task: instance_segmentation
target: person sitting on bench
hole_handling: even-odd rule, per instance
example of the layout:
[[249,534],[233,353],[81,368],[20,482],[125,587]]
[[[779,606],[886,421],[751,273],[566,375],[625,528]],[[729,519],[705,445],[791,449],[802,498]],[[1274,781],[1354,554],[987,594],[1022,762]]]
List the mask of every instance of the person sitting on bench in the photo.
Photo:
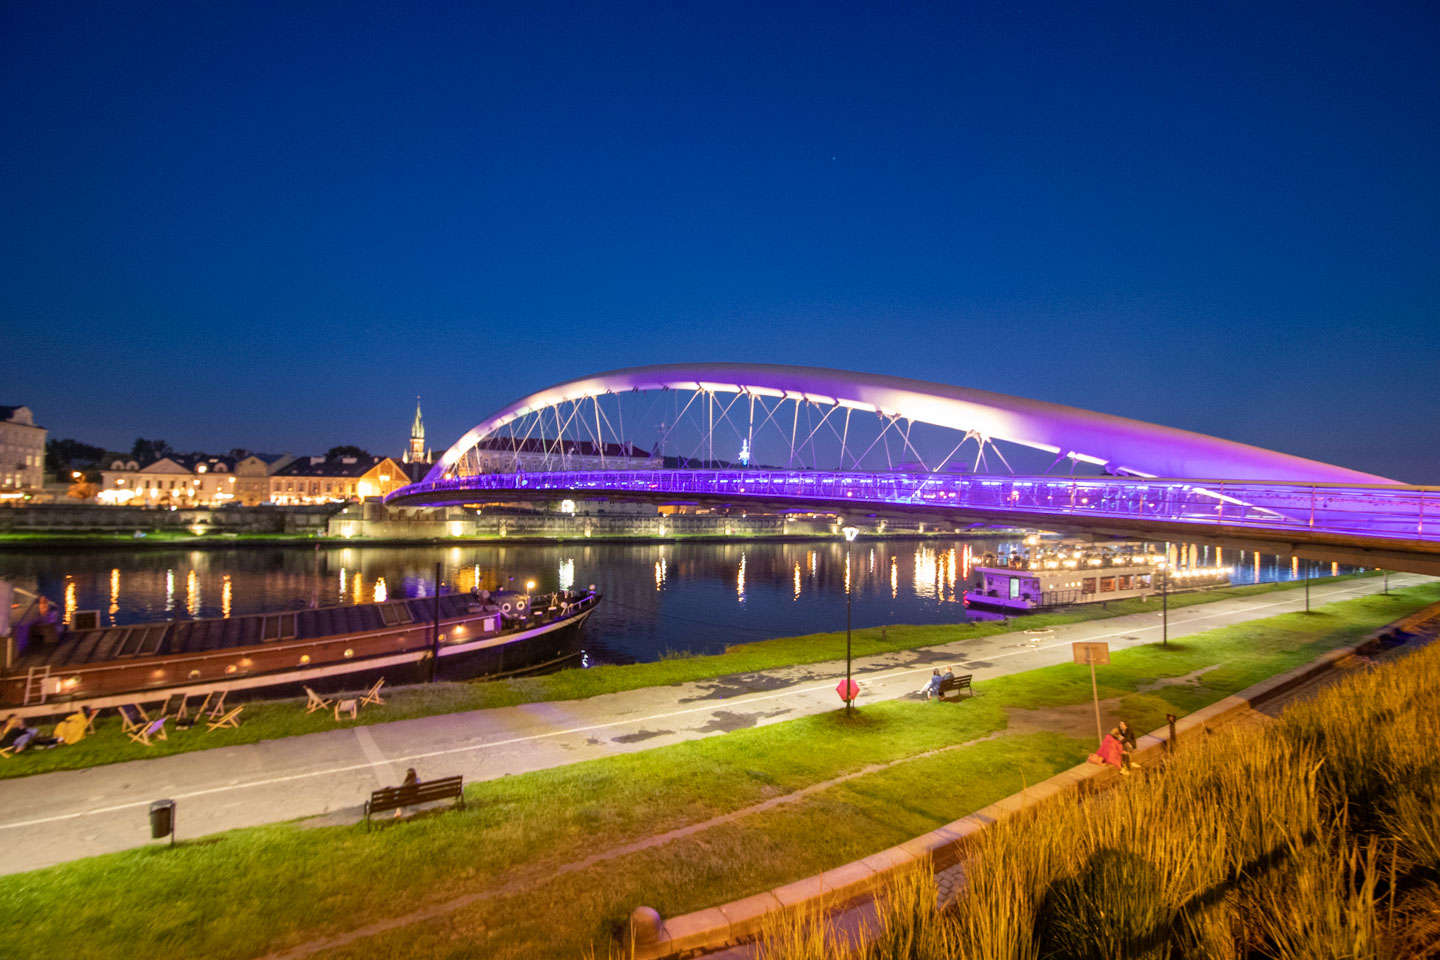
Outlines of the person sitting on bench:
[[926,685],[922,690],[927,701],[938,693],[942,682],[942,678],[939,668],[935,668],[932,673],[932,677],[928,681]]
[[[407,768],[406,775],[400,787],[401,789],[408,788],[412,788],[418,786],[420,782],[415,768]],[[407,809],[402,807],[395,810],[394,814],[394,818],[401,818],[403,810]]]

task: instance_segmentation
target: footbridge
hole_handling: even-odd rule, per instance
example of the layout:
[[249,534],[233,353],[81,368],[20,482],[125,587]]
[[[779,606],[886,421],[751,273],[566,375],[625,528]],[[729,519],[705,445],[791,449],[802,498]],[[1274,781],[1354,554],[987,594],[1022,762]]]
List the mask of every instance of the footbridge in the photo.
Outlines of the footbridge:
[[1328,561],[1440,575],[1440,488],[1405,485],[1388,478],[1170,427],[1020,397],[901,378],[793,366],[713,363],[630,368],[563,383],[518,400],[487,417],[449,448],[424,479],[385,498],[396,505],[453,505],[575,498],[721,506],[754,511],[833,513],[850,520],[901,517],[960,527],[993,524],[1054,529],[1083,535],[1209,543]]

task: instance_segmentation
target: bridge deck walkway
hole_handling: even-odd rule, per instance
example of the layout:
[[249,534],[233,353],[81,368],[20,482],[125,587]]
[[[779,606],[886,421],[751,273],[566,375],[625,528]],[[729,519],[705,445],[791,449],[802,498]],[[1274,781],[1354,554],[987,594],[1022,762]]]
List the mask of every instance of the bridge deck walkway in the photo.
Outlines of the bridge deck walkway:
[[[12,873],[147,843],[147,805],[159,797],[175,799],[182,840],[229,829],[300,818],[316,823],[353,823],[371,789],[400,782],[406,767],[415,767],[422,777],[461,774],[469,781],[484,780],[679,742],[836,709],[835,683],[845,670],[842,660],[569,701],[542,703],[402,721],[7,781],[5,810],[0,811],[0,873]],[[979,680],[1069,661],[1072,640],[1107,640],[1114,650],[1157,640],[1161,631],[1158,611],[1056,628],[1035,644],[1021,630],[981,639],[962,639],[940,646],[860,658],[854,667],[863,692],[857,703],[915,695],[934,665],[949,664]],[[1170,615],[1170,635],[1176,637],[1303,608],[1303,589],[1290,590],[1184,608]],[[1312,602],[1318,604],[1380,591],[1380,579],[1312,585]],[[1391,575],[1392,586],[1423,582],[1427,577]]]

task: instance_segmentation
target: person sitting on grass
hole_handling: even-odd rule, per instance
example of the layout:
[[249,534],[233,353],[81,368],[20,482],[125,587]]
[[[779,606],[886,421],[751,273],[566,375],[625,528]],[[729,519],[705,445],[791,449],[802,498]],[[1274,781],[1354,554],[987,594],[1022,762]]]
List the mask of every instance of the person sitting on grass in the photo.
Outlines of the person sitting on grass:
[[0,749],[11,748],[17,753],[23,751],[38,732],[37,728],[26,727],[21,719],[15,714],[10,714],[6,719],[3,729],[0,729]]
[[85,737],[88,729],[89,712],[88,708],[82,707],[79,711],[68,716],[55,726],[53,736],[59,744],[70,744],[77,743]]

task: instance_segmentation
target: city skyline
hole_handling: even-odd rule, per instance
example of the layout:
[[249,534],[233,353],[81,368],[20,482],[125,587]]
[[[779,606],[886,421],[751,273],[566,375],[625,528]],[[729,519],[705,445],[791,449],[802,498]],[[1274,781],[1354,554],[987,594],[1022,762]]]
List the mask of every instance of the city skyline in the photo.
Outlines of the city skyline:
[[12,363],[0,402],[28,405],[50,436],[127,449],[136,436],[162,437],[179,449],[317,452],[341,442],[398,455],[420,393],[430,447],[440,452],[483,416],[515,398],[575,376],[646,363],[717,360],[793,363],[905,376],[1041,399],[1196,431],[1414,482],[1440,482],[1436,263],[1435,113],[1440,87],[1429,59],[1440,23],[1432,8],[1040,8],[1018,11],[918,8],[901,17],[836,6],[605,10],[253,5],[231,10],[96,5],[75,13],[24,3],[0,11],[3,208],[0,314]]

